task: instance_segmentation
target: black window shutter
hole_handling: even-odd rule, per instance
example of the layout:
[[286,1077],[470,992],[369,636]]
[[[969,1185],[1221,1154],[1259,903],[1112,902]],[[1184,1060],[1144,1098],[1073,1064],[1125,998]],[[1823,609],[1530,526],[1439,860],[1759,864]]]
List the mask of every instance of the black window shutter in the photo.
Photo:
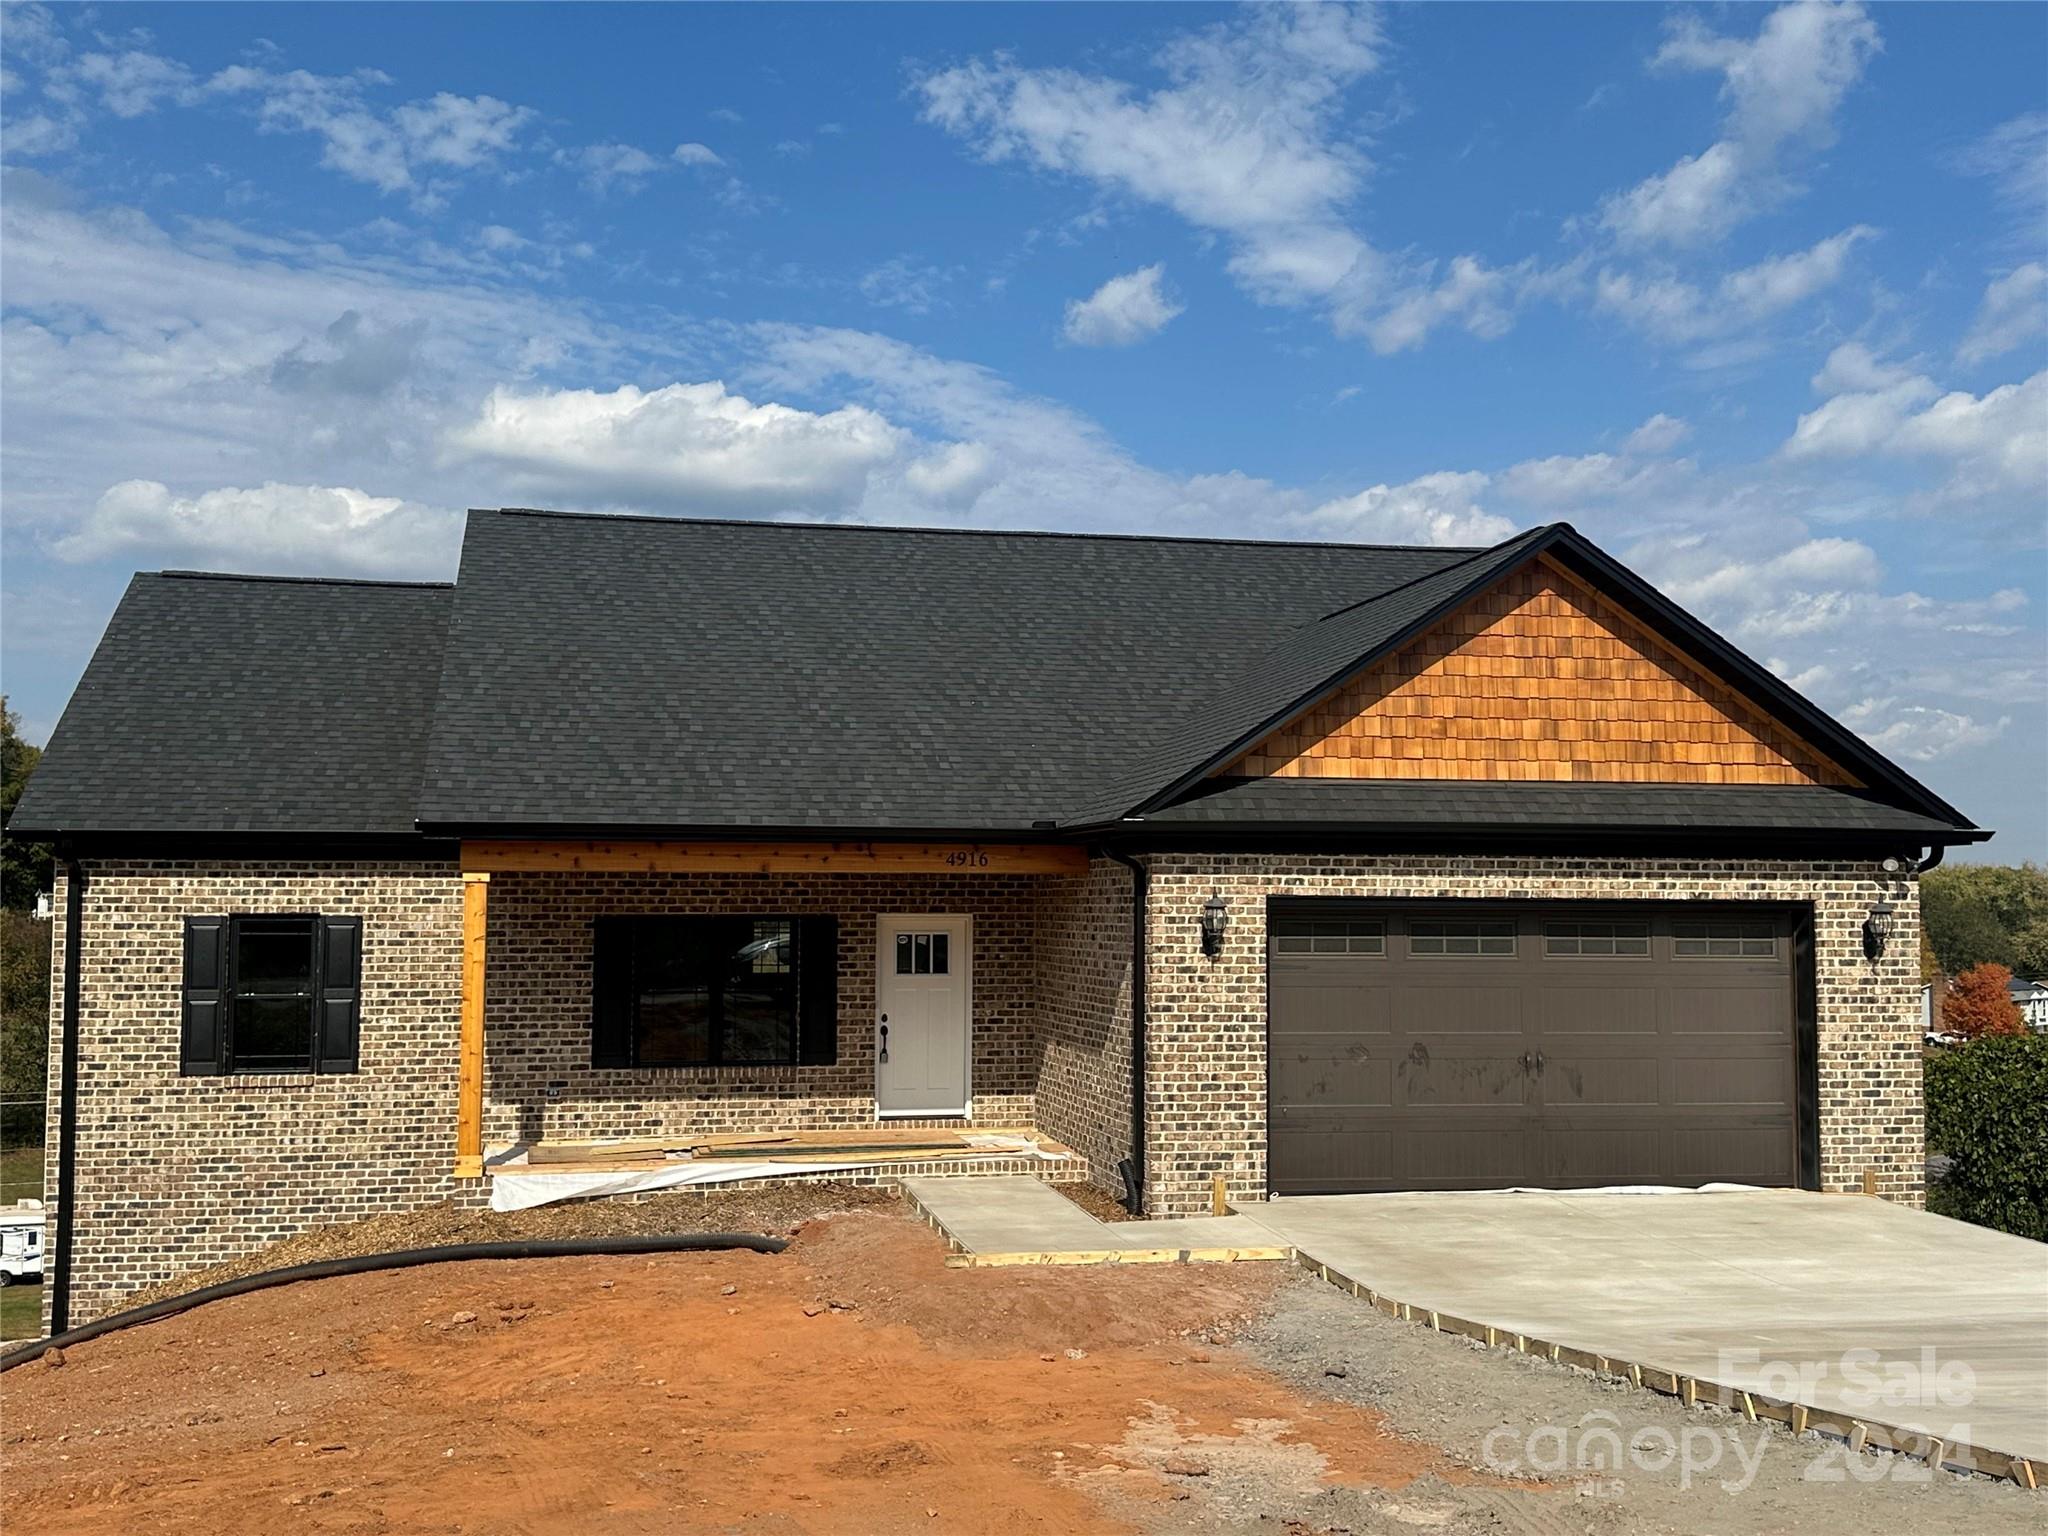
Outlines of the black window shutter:
[[624,1068],[632,1066],[633,985],[633,948],[636,920],[630,917],[599,917],[593,922],[592,992],[592,1066],[599,1068]]
[[226,956],[228,919],[223,917],[189,917],[185,918],[180,1059],[180,1075],[218,1075],[225,1071]]
[[827,1065],[836,1063],[838,1014],[837,995],[839,956],[838,920],[832,916],[801,917],[797,922],[797,949],[800,1021],[799,1064]]
[[321,918],[321,966],[315,1059],[317,1073],[353,1073],[358,1065],[362,923],[360,917]]

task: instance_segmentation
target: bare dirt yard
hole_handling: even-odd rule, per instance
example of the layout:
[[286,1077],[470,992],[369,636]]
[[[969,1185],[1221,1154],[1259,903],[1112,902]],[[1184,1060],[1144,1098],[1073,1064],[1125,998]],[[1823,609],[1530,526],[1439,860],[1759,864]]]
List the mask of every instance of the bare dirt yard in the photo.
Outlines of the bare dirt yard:
[[803,1227],[785,1254],[722,1253],[457,1264],[285,1286],[95,1341],[0,1377],[0,1463],[9,1529],[68,1532],[335,1533],[760,1533],[764,1536],[965,1532],[1529,1533],[1941,1530],[2038,1531],[2039,1496],[1948,1476],[1901,1481],[1906,1465],[1873,1458],[1835,1483],[1806,1480],[1825,1447],[1776,1432],[1740,1493],[1679,1470],[1505,1475],[1500,1450],[1604,1410],[1631,1436],[1657,1429],[1757,1433],[1559,1369],[1398,1323],[1281,1264],[947,1270],[939,1240],[893,1205],[843,1211]]

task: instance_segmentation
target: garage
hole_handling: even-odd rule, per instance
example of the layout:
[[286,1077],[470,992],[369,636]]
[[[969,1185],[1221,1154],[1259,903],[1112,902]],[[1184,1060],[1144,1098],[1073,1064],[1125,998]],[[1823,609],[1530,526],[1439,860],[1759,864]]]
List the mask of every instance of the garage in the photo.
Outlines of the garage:
[[1800,1102],[1811,1095],[1810,918],[1796,909],[1736,905],[1433,903],[1273,900],[1268,913],[1268,1174],[1272,1194],[1733,1182],[1771,1186],[1809,1185],[1815,1159]]

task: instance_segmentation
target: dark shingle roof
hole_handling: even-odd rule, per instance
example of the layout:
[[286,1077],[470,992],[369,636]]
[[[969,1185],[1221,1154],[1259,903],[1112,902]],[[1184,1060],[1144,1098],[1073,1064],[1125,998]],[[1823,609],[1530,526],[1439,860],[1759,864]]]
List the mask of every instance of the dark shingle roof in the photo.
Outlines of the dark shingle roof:
[[678,826],[1018,829],[1065,815],[1081,796],[1131,771],[1190,707],[1277,636],[1468,557],[1472,551],[596,517],[510,511],[471,514],[420,813],[425,825]]
[[1387,649],[1417,626],[1499,577],[1520,562],[1547,530],[1538,529],[1451,563],[1382,594],[1368,594],[1293,631],[1185,712],[1135,769],[1078,806],[1067,819],[1078,826],[1109,821],[1262,737],[1274,722],[1326,693],[1336,680]]
[[452,591],[446,586],[169,573],[136,575],[118,606],[15,812],[9,830],[35,835],[132,831],[327,834],[410,834]]
[[[22,833],[356,834],[750,830],[1098,835],[1134,814],[1167,828],[1298,824],[1301,804],[1329,825],[1585,826],[1710,829],[1719,826],[1973,841],[1987,835],[1561,524],[1477,550],[608,517],[505,510],[470,514],[457,587],[172,574],[136,577],[82,680],[15,817]],[[1202,787],[1238,751],[1537,551],[1572,563],[1849,766],[1874,793],[1446,783]]]
[[1181,801],[1147,813],[1145,824],[1192,828],[1382,828],[1403,833],[1439,830],[1614,830],[1636,833],[1661,829],[1694,833],[1858,834],[1914,840],[1949,840],[1951,825],[1858,793],[1813,786],[1645,785],[1552,782],[1378,781],[1300,778],[1211,779]]

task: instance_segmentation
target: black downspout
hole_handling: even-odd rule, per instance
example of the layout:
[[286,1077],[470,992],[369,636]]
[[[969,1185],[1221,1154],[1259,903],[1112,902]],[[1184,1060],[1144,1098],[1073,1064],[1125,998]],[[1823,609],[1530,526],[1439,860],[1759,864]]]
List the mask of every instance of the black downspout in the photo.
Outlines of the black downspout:
[[64,1333],[69,1327],[74,1222],[73,1217],[77,1130],[77,1105],[80,1047],[80,974],[82,962],[82,915],[85,880],[78,858],[67,855],[63,1000],[58,1117],[58,1160],[55,1196],[57,1204],[50,1320],[51,1334]]
[[1119,1165],[1126,1186],[1125,1205],[1134,1217],[1144,1215],[1146,1088],[1146,945],[1145,938],[1150,874],[1140,861],[1110,847],[1102,851],[1132,871],[1131,1094],[1131,1155]]

